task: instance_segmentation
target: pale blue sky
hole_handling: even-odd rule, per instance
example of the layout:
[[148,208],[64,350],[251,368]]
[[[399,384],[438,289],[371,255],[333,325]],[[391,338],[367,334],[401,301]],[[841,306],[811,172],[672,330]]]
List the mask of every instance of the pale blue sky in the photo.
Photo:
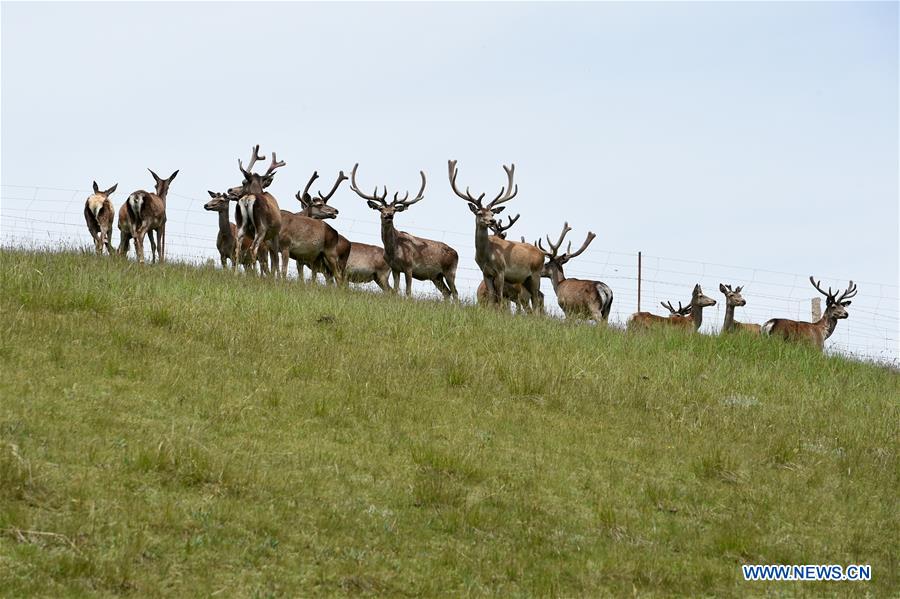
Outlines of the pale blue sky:
[[[87,190],[94,178],[104,187],[118,181],[117,205],[131,191],[152,184],[146,166],[164,175],[181,168],[168,205],[188,210],[169,216],[182,235],[214,236],[214,218],[190,200],[238,182],[237,157],[246,158],[253,143],[287,161],[272,189],[284,209],[297,209],[293,194],[316,168],[327,182],[359,160],[361,184],[416,187],[420,168],[429,176],[425,200],[397,219],[397,226],[472,233],[472,214],[449,192],[446,159],[459,159],[461,182],[491,194],[503,184],[501,164],[515,161],[520,192],[509,210],[523,213],[513,235],[557,234],[565,218],[574,226],[573,239],[579,244],[588,228],[599,234],[592,251],[637,252],[802,274],[813,273],[896,285],[898,276],[898,3],[606,3],[586,4],[289,3],[17,4],[2,4],[2,183]],[[363,242],[378,239],[377,217],[345,185],[332,202],[342,211],[335,227],[366,233]],[[471,268],[472,238],[445,235]],[[4,186],[4,213],[10,214],[10,189]]]

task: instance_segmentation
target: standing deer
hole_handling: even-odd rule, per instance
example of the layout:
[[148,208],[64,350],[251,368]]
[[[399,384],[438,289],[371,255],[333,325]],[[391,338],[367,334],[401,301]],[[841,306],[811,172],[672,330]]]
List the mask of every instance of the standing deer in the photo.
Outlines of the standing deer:
[[477,198],[473,197],[468,188],[464,194],[457,188],[456,179],[458,174],[456,161],[451,159],[448,163],[448,170],[451,187],[455,194],[466,202],[469,208],[475,216],[476,223],[475,240],[475,259],[483,274],[483,278],[489,294],[498,305],[502,305],[506,282],[523,284],[528,291],[538,313],[543,312],[543,304],[540,294],[540,279],[544,261],[543,253],[535,247],[526,243],[510,241],[488,234],[488,229],[495,216],[506,208],[499,205],[509,201],[516,196],[518,189],[513,183],[515,166],[503,167],[507,175],[507,186],[502,188],[495,198],[485,206],[482,203],[484,192]]
[[[330,192],[326,196],[319,192],[317,197],[310,196],[309,190],[314,181],[318,178],[317,170],[313,174],[303,190],[298,192],[294,195],[303,208],[299,214],[305,217],[318,220],[335,219],[339,213],[337,209],[327,204],[342,182],[348,178],[341,170]],[[300,256],[300,253],[294,253],[301,258],[296,260],[299,281],[304,281],[304,266],[309,266],[312,274],[312,282],[317,281],[317,275],[320,271],[326,273],[326,283],[334,282],[334,275],[327,266],[323,251],[313,257],[311,262],[307,262],[309,255]],[[336,253],[338,270],[345,271],[351,249],[350,242],[345,238],[335,231],[337,235],[337,244],[333,251],[328,247],[328,253]],[[316,228],[312,233],[316,233],[320,230]],[[331,234],[324,236],[330,239]]]
[[[510,303],[514,303],[516,307],[517,312],[526,312],[534,307],[535,303],[531,302],[531,295],[522,283],[515,283],[505,282],[504,289],[504,297],[508,299]],[[494,235],[506,240],[506,231],[519,219],[520,215],[518,214],[514,217],[510,217],[508,225],[503,225],[501,221],[493,218],[490,228]],[[479,305],[487,305],[493,302],[493,299],[488,292],[487,286],[483,279],[479,285],[476,292],[477,301]],[[541,301],[543,302],[543,294],[539,292]],[[521,241],[525,243],[524,236]]]
[[598,324],[607,324],[613,298],[613,293],[609,286],[600,281],[566,278],[562,268],[568,261],[584,252],[596,236],[589,231],[583,245],[575,252],[571,253],[571,241],[567,247],[567,251],[559,256],[558,250],[568,232],[572,230],[566,221],[556,245],[552,243],[548,234],[547,241],[551,251],[545,251],[539,239],[536,245],[546,257],[547,261],[543,269],[542,276],[550,278],[560,307],[568,318],[577,319],[581,317],[591,318]]
[[261,175],[251,171],[258,160],[265,160],[265,156],[259,155],[259,145],[255,145],[247,169],[243,167],[242,160],[238,160],[240,173],[245,177],[241,185],[228,190],[227,194],[230,200],[237,201],[235,216],[237,231],[233,268],[237,268],[238,252],[243,246],[244,237],[253,237],[249,250],[251,263],[256,262],[258,254],[264,243],[267,244],[271,263],[271,272],[274,277],[278,277],[279,273],[280,242],[279,238],[282,227],[282,212],[279,208],[276,198],[265,190],[273,182],[275,170],[285,165],[285,161],[277,161],[276,153],[272,151],[272,160],[265,173]]
[[169,187],[179,171],[175,171],[166,179],[161,179],[153,170],[148,169],[155,181],[155,193],[138,190],[129,195],[119,212],[120,245],[119,254],[127,254],[129,243],[133,237],[139,263],[144,264],[143,240],[146,235],[150,239],[152,263],[165,261],[166,200]]
[[734,332],[743,332],[758,335],[760,332],[760,325],[743,323],[734,320],[734,315],[735,307],[741,307],[746,305],[746,300],[741,296],[742,285],[732,289],[732,285],[725,285],[720,283],[719,290],[726,296],[726,305],[725,318],[722,330],[722,334]]
[[113,255],[113,249],[111,241],[112,226],[114,217],[114,207],[109,197],[117,188],[117,184],[104,191],[100,191],[96,181],[93,181],[93,194],[88,197],[85,203],[84,214],[87,226],[95,244],[96,253],[100,256],[105,246],[109,255]]
[[[310,201],[309,206],[304,205],[304,197],[308,195],[308,189],[318,176],[315,172],[304,190],[295,195],[304,207],[304,212],[318,217],[307,216],[303,212],[297,213],[281,210],[280,215],[282,223],[279,239],[282,261],[282,277],[286,278],[290,258],[297,262],[298,273],[302,281],[302,265],[312,266],[321,259],[335,275],[339,284],[344,282],[344,267],[349,249],[338,248],[339,235],[336,230],[319,219],[324,218],[332,218],[337,215],[337,210],[327,205],[327,201],[334,193],[346,176],[341,172],[332,190],[327,196],[320,196],[318,204]],[[342,256],[341,251],[347,252]]]
[[761,326],[761,334],[768,336],[775,336],[791,341],[811,343],[820,350],[824,350],[824,342],[833,332],[839,319],[846,319],[849,315],[846,309],[851,303],[850,299],[856,295],[857,287],[851,279],[846,290],[838,294],[832,291],[830,286],[827,293],[822,289],[820,284],[811,275],[809,281],[819,292],[826,296],[826,310],[820,319],[814,323],[784,319],[771,319]]
[[627,324],[627,331],[633,331],[643,329],[656,324],[663,324],[695,331],[699,330],[702,323],[702,312],[703,308],[716,305],[716,301],[703,294],[700,284],[698,282],[693,289],[691,302],[683,309],[680,302],[677,310],[669,303],[662,303],[670,312],[670,316],[666,318],[657,316],[647,312],[637,312],[630,317]]
[[[219,229],[216,241],[216,246],[220,254],[220,260],[223,268],[227,268],[228,259],[234,261],[237,233],[237,226],[230,222],[228,214],[231,202],[228,195],[207,191],[212,199],[204,205],[204,209],[210,211],[218,213],[218,221]],[[250,259],[250,250],[251,240],[245,237],[239,256],[239,262],[244,266],[245,270],[253,270],[253,264]],[[262,273],[267,275],[269,270],[267,256],[264,250],[257,258]]]
[[393,275],[393,291],[398,292],[400,273],[404,274],[407,296],[411,295],[412,279],[432,281],[435,286],[445,298],[459,299],[455,283],[458,254],[453,248],[442,242],[417,237],[396,229],[393,222],[395,213],[401,212],[423,199],[426,182],[424,172],[420,171],[422,184],[417,196],[410,200],[408,190],[403,198],[399,198],[399,192],[394,192],[394,199],[390,204],[386,202],[388,191],[386,185],[383,194],[379,197],[377,185],[371,195],[362,192],[356,182],[358,163],[353,166],[351,177],[351,189],[359,196],[367,201],[367,205],[380,213],[382,239],[384,246],[384,255]]
[[[386,260],[383,248],[359,242],[351,242],[342,235],[338,234],[338,242],[337,251],[345,265],[344,269],[346,281],[352,283],[365,283],[374,282],[381,290],[386,292],[390,290],[389,279],[392,272]],[[337,214],[337,209],[332,209],[333,213],[320,210],[314,203],[309,203],[298,194],[298,198],[304,207],[303,214],[308,217],[320,219],[334,218]],[[328,268],[321,256],[311,267],[313,281],[319,272],[324,273],[327,282],[333,281],[333,275]],[[298,261],[298,276],[303,280],[303,265]]]

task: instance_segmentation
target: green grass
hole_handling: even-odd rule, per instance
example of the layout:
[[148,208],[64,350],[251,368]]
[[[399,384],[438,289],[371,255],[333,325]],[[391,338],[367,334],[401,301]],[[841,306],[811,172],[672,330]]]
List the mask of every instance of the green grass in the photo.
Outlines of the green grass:
[[[147,266],[92,255],[0,251],[0,364],[0,594],[54,596],[98,594],[251,596],[374,595],[624,596],[900,595],[900,468],[898,464],[900,376],[896,370],[820,354],[773,340],[659,334],[630,336],[612,330],[455,305],[284,283],[185,265]],[[741,563],[872,564],[872,583],[744,583]]]

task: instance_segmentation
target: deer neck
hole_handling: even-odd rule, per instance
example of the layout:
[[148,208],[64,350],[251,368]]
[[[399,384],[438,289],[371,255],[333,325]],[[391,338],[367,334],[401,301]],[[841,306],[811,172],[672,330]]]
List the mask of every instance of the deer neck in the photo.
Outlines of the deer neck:
[[490,253],[490,241],[488,233],[488,227],[477,218],[476,219],[475,244],[475,257],[477,263],[482,264],[488,260]]
[[551,274],[550,278],[555,294],[557,291],[558,287],[562,282],[566,280],[563,270],[561,265],[551,263],[550,268]]
[[732,331],[735,327],[734,317],[735,305],[728,303],[726,304],[725,319],[723,329],[725,331]]
[[223,238],[228,239],[232,237],[231,228],[231,224],[229,218],[229,214],[228,210],[220,210],[218,213],[218,217],[219,231]]
[[383,245],[386,254],[391,256],[395,255],[397,231],[394,226],[393,221],[382,218],[381,221],[381,229]]
[[699,330],[702,324],[702,313],[703,307],[692,303],[691,310],[691,317],[695,330]]
[[829,338],[834,331],[837,325],[838,319],[825,313],[815,324],[823,333],[823,340]]

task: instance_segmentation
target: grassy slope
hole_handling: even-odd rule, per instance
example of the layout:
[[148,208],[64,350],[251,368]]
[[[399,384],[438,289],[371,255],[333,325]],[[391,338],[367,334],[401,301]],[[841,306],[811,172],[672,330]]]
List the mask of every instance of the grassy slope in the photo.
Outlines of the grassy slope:
[[[0,594],[210,594],[263,596],[355,593],[422,594],[698,595],[900,593],[898,498],[899,375],[894,371],[756,339],[626,335],[547,319],[506,316],[481,309],[282,284],[186,266],[146,267],[91,256],[1,252],[3,326],[0,341]],[[743,583],[738,564],[755,563],[871,563],[873,583]]]

